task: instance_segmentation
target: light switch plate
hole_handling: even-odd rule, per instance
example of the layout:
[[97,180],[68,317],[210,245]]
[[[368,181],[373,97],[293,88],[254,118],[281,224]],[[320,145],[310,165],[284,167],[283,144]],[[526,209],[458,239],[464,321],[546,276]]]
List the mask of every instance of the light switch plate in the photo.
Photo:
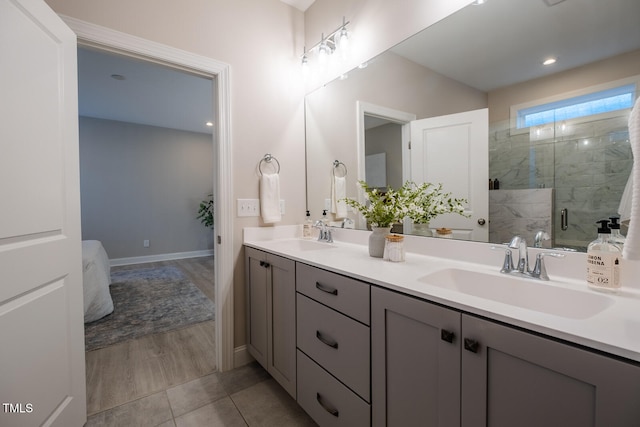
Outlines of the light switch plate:
[[256,217],[260,215],[259,199],[237,199],[237,217]]

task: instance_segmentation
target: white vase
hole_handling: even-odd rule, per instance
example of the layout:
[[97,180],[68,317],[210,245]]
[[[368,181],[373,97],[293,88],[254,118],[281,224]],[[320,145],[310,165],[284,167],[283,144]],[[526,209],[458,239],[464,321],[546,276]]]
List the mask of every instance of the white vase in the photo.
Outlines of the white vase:
[[432,231],[429,226],[429,223],[415,223],[417,224],[413,224],[413,229],[412,234],[422,236],[426,236],[430,237],[433,236]]
[[372,232],[369,237],[369,256],[374,257],[382,258],[384,253],[385,240],[386,236],[390,233],[391,227],[372,227]]

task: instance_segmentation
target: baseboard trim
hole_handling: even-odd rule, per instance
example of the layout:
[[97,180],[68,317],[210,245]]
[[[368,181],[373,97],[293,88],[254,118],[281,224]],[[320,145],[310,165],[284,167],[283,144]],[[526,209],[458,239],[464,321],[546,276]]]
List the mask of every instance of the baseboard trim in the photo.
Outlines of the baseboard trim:
[[211,250],[206,250],[172,253],[145,256],[110,259],[110,266],[121,266],[126,265],[147,263],[161,261],[173,260],[191,258],[211,256],[215,254],[212,248]]
[[250,363],[255,359],[248,353],[246,344],[235,348],[234,349],[234,369],[245,365]]

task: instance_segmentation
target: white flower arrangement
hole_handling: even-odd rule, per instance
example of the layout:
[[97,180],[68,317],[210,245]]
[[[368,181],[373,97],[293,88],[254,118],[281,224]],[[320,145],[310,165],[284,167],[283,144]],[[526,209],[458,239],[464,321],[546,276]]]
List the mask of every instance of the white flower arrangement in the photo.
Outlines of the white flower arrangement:
[[418,185],[408,180],[399,190],[388,189],[385,193],[375,188],[371,189],[363,180],[358,182],[365,192],[365,204],[352,199],[346,198],[345,203],[359,211],[371,226],[378,227],[389,227],[405,218],[409,218],[415,223],[427,223],[439,215],[447,213],[456,213],[464,216],[464,205],[467,201],[463,199],[452,198],[451,193],[443,193],[441,184],[436,185],[429,183],[425,183]]

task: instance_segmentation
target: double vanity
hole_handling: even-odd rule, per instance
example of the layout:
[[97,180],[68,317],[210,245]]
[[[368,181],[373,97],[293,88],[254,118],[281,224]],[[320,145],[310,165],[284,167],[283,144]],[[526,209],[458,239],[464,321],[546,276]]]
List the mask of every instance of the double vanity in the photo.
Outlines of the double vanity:
[[248,350],[320,426],[640,426],[640,294],[635,290],[625,290],[616,296],[589,291],[585,282],[562,272],[575,271],[584,254],[570,254],[565,258],[548,260],[549,282],[505,275],[499,272],[505,248],[495,251],[487,244],[405,236],[406,262],[395,263],[369,257],[366,242],[369,232],[354,230],[334,230],[334,243],[300,239],[299,226],[244,229]]

